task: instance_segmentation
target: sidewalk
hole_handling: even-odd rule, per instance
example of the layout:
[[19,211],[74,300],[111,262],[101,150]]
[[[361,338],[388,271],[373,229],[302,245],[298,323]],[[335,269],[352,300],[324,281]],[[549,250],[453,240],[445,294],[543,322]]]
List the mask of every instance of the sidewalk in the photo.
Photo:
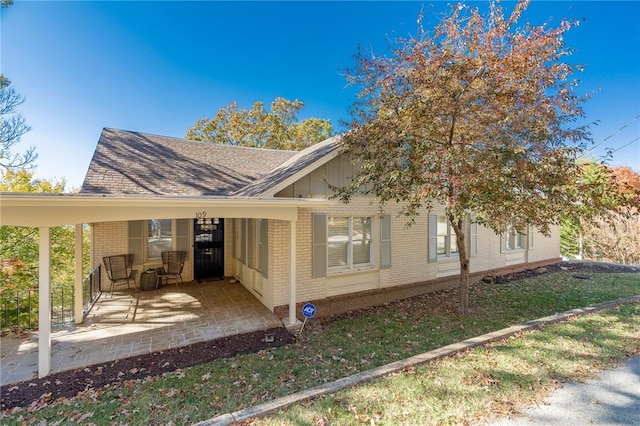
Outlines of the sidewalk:
[[631,359],[621,367],[603,372],[598,379],[592,380],[585,383],[566,383],[545,400],[546,405],[522,410],[523,417],[505,419],[492,423],[492,426],[570,425],[640,425],[640,355]]

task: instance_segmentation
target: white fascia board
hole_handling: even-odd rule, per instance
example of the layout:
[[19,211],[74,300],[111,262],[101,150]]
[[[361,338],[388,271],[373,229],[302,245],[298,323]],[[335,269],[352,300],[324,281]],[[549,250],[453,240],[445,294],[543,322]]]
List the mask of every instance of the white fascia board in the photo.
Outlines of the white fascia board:
[[255,218],[297,221],[297,211],[300,206],[309,208],[333,205],[335,201],[320,199],[280,198],[217,197],[131,196],[104,196],[73,194],[29,194],[1,193],[0,198],[0,225],[38,227],[47,227],[71,224],[132,220],[156,219],[193,218],[200,216],[227,218]]

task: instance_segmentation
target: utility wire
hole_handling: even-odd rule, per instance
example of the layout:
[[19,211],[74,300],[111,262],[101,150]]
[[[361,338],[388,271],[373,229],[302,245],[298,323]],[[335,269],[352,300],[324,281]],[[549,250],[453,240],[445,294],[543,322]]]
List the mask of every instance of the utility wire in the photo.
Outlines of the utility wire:
[[[632,123],[637,120],[640,119],[640,114],[632,119],[627,123],[610,135],[608,136],[600,142],[589,149],[589,152],[593,150],[604,142],[611,138],[621,131],[627,127]],[[624,145],[626,146],[638,139],[634,139],[634,141],[630,142],[631,143]],[[616,151],[622,148],[623,147],[616,149]]]
[[612,154],[630,145],[634,142],[640,140],[640,136],[634,139],[626,144],[616,149],[609,152],[609,154]]

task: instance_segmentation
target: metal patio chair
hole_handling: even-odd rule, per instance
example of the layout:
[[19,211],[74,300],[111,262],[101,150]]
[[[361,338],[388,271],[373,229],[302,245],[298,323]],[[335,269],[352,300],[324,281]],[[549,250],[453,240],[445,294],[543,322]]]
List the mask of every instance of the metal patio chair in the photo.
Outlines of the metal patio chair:
[[178,286],[178,278],[182,284],[183,280],[181,274],[183,270],[186,257],[186,251],[166,251],[161,253],[163,267],[157,269],[157,273],[161,280],[163,277],[167,285],[170,278],[176,280],[176,286]]
[[120,255],[115,255],[103,257],[103,261],[110,283],[110,287],[111,297],[113,297],[113,292],[116,284],[126,282],[129,289],[131,289],[130,282],[133,281],[134,289],[137,289],[136,278],[139,271],[132,269],[134,256],[133,254],[122,254]]

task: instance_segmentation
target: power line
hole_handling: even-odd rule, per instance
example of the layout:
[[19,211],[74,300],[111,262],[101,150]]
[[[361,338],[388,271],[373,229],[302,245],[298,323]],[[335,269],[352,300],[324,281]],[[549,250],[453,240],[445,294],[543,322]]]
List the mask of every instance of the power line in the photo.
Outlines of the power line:
[[[632,119],[627,123],[610,135],[608,136],[600,142],[589,149],[589,151],[591,151],[606,141],[614,136],[621,131],[627,127],[632,123],[637,120],[640,119],[640,114]],[[635,140],[629,143],[629,144],[635,141],[636,139]],[[618,148],[617,150],[621,149],[622,148]]]
[[616,149],[609,152],[609,154],[612,154],[630,145],[634,142],[640,140],[640,136],[634,139],[626,144]]

